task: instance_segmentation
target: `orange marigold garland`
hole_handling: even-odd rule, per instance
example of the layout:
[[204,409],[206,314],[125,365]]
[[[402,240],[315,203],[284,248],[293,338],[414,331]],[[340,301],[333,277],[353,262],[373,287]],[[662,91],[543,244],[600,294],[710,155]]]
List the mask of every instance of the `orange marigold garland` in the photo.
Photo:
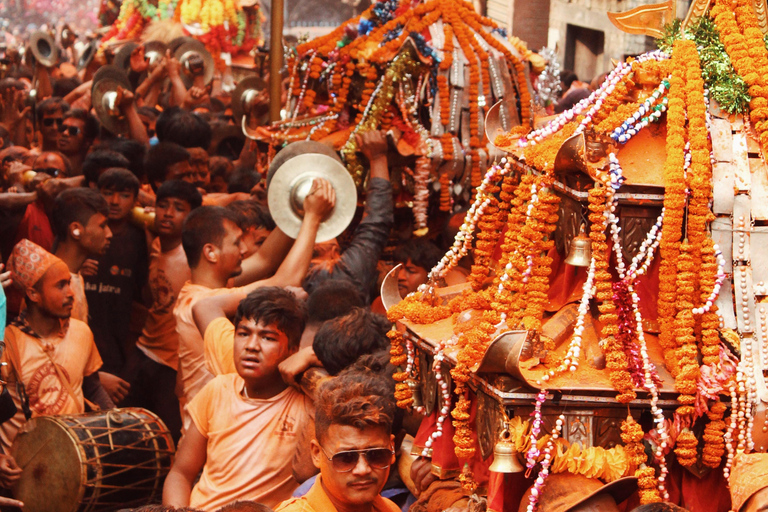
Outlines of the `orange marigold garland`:
[[654,467],[646,466],[647,458],[643,442],[644,434],[642,427],[637,423],[630,414],[621,424],[621,438],[624,443],[625,450],[630,459],[631,466],[635,468],[635,475],[638,479],[639,494],[641,504],[654,503],[662,501],[658,491]]
[[681,465],[686,467],[691,466],[696,463],[697,457],[697,449],[698,441],[693,433],[686,427],[678,436],[676,440],[676,446],[674,451],[677,456],[678,461]]
[[676,344],[674,330],[676,310],[675,304],[677,296],[676,265],[682,233],[684,210],[686,203],[686,191],[684,175],[685,155],[685,71],[687,67],[686,46],[695,44],[690,41],[679,40],[675,42],[672,59],[674,70],[670,79],[669,99],[667,115],[666,159],[663,172],[665,188],[664,203],[665,210],[660,246],[659,288],[657,306],[660,329],[659,342],[663,350],[667,369],[674,375],[679,371],[675,351]]
[[599,320],[602,327],[601,331],[603,348],[606,360],[606,367],[609,371],[611,383],[618,393],[616,400],[622,403],[628,403],[636,398],[633,382],[628,370],[629,364],[623,345],[616,337],[618,330],[618,317],[613,299],[612,278],[609,270],[609,248],[606,235],[608,207],[612,202],[612,188],[601,183],[596,183],[594,187],[589,191],[588,208],[590,212],[588,217],[591,223],[589,236],[591,240],[592,256],[595,261],[595,295],[600,313]]
[[691,245],[686,239],[682,244],[677,263],[677,298],[676,305],[678,312],[676,316],[674,333],[678,346],[676,350],[676,355],[679,369],[675,379],[675,387],[679,394],[678,400],[682,405],[677,409],[677,413],[683,416],[693,414],[697,390],[696,386],[699,374],[699,368],[697,360],[698,353],[694,331],[695,321],[692,311],[693,305],[692,300],[695,292],[694,281],[695,276]]
[[703,435],[704,446],[702,450],[702,463],[707,466],[712,468],[716,468],[720,466],[725,450],[724,432],[726,427],[723,417],[727,407],[723,402],[718,401],[713,404],[707,414],[709,421],[705,427]]
[[748,91],[751,97],[750,106],[750,119],[757,133],[761,149],[765,152],[768,147],[768,72],[768,55],[753,5],[749,0],[716,0],[715,5],[710,11],[710,15],[715,21],[721,41],[725,47],[734,69],[744,80],[749,87]]

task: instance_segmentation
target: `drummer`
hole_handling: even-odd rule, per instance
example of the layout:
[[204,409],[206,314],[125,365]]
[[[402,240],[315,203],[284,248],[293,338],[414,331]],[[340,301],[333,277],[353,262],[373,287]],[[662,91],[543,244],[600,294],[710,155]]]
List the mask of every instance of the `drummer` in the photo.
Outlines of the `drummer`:
[[[69,269],[63,261],[25,238],[15,246],[8,263],[14,283],[24,291],[27,307],[5,330],[6,349],[1,360],[8,365],[3,368],[3,377],[18,409],[16,415],[0,426],[0,441],[7,452],[18,431],[27,419],[38,416],[84,413],[86,399],[92,400],[105,409],[115,407],[99,382],[98,371],[102,363],[91,332],[84,322],[71,318],[74,297]],[[24,392],[20,396],[17,392],[17,381]]]

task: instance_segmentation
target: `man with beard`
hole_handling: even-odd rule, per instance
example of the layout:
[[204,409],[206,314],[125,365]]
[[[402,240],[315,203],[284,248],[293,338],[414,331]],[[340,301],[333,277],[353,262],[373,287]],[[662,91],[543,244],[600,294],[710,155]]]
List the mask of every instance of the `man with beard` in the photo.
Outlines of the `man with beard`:
[[185,407],[213,376],[206,364],[203,339],[193,317],[192,309],[197,302],[204,298],[222,294],[241,293],[246,294],[257,288],[265,286],[299,286],[307,270],[319,224],[335,205],[335,193],[330,183],[322,179],[316,179],[304,203],[305,214],[296,242],[273,276],[233,290],[227,288],[228,281],[242,272],[242,261],[247,249],[242,239],[243,234],[237,223],[238,217],[232,212],[223,207],[203,206],[190,213],[184,223],[182,234],[182,244],[191,272],[191,280],[185,284],[179,293],[174,310],[179,341],[179,366],[178,379],[182,393],[180,400],[184,411],[182,416],[184,432],[190,425],[190,418]]
[[[12,419],[0,425],[0,439],[4,449],[8,449],[26,418],[47,415],[77,414],[85,411],[85,399],[89,398],[105,409],[114,407],[99,382],[97,371],[102,363],[90,330],[85,323],[70,317],[74,302],[74,294],[70,285],[71,277],[66,263],[28,240],[22,240],[15,246],[8,263],[14,284],[24,290],[27,307],[5,330],[6,349],[2,361],[8,365],[3,370],[3,376],[17,407],[17,413]],[[16,389],[25,389],[20,395]]]

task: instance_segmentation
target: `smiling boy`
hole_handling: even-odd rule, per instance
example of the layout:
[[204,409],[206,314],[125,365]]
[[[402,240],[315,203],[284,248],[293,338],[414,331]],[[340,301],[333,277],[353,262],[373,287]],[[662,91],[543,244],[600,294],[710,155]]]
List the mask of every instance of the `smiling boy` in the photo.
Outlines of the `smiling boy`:
[[[280,377],[278,365],[298,348],[306,317],[304,305],[289,292],[277,287],[264,287],[251,292],[239,305],[235,316],[234,357],[237,374],[218,375],[204,387],[187,406],[193,423],[182,439],[172,468],[166,480],[163,493],[163,504],[178,507],[190,506],[210,511],[237,500],[252,500],[273,507],[290,496],[298,485],[292,474],[291,465],[301,432],[311,424],[311,403],[307,397],[287,385]],[[228,319],[221,316],[207,325],[205,336],[233,329]],[[202,474],[197,484],[192,484],[202,468]]]

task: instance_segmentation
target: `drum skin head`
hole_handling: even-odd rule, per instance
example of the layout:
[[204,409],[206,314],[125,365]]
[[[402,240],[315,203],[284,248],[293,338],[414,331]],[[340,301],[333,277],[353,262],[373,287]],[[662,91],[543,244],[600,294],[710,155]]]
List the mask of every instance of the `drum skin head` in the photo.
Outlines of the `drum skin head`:
[[82,491],[81,454],[77,443],[55,418],[41,417],[29,421],[19,432],[11,449],[11,454],[23,470],[22,476],[13,489],[13,496],[25,503],[24,512],[73,512],[77,509],[82,498]]

